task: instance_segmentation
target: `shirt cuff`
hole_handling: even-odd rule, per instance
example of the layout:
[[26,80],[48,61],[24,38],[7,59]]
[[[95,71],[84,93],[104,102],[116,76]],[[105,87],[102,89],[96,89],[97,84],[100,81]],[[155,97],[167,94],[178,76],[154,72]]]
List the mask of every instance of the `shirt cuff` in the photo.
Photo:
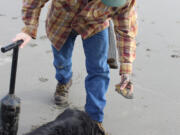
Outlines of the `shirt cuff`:
[[22,29],[22,33],[23,32],[27,34],[33,38],[34,39],[36,39],[37,33],[37,27],[33,26],[26,26]]
[[132,72],[132,63],[121,63],[120,66],[120,72],[119,73],[120,75],[125,74],[131,74]]

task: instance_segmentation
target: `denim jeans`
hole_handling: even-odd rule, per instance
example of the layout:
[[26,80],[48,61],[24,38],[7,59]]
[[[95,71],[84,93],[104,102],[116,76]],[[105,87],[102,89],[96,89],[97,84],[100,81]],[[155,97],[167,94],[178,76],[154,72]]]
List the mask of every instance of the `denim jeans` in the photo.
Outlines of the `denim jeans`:
[[[84,40],[83,41],[83,45],[84,51],[86,58],[86,64],[87,76],[85,80],[86,95],[86,99],[85,110],[92,119],[102,123],[104,115],[103,111],[106,104],[106,99],[105,95],[107,91],[110,77],[109,76],[109,67],[107,63],[108,51],[109,44],[108,33],[108,29],[106,29]],[[60,51],[58,51],[52,46],[53,53],[54,57],[54,66],[56,70],[56,78],[60,84],[65,84],[71,79],[72,75],[72,52],[74,47],[74,43],[77,36],[77,33],[74,31],[72,31],[67,40],[63,46]]]

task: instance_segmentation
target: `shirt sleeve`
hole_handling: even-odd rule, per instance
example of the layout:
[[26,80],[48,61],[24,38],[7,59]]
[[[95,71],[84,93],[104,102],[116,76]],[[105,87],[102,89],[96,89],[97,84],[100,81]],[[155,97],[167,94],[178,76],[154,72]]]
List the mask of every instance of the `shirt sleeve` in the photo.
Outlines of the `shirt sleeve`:
[[22,19],[25,25],[25,26],[22,30],[22,32],[26,33],[31,36],[31,37],[35,39],[37,34],[37,30],[39,22],[39,18],[42,6],[43,8],[45,4],[48,0],[23,0],[22,15]]
[[123,74],[131,74],[132,72],[132,63],[134,60],[136,56],[136,43],[135,38],[137,34],[137,14],[135,8],[135,0],[132,0],[132,1],[129,6],[128,6],[122,11],[116,13],[113,18],[115,33],[116,33],[117,45],[119,57],[120,65],[120,75]]

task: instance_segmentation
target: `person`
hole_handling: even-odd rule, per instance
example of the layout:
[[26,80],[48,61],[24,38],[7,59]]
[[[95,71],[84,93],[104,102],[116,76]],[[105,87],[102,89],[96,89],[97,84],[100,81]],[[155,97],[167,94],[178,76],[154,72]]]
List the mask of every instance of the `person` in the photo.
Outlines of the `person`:
[[[108,87],[110,78],[109,67],[107,63],[108,51],[108,34],[109,18],[113,19],[117,42],[117,48],[119,56],[120,65],[120,69],[119,73],[121,77],[118,86],[122,90],[129,84],[130,80],[129,78],[132,72],[132,62],[134,61],[135,57],[136,44],[135,39],[137,31],[136,14],[135,6],[136,0],[127,0],[122,6],[111,6],[106,3],[107,0],[58,0],[52,0],[46,21],[46,32],[48,37],[52,44],[52,48],[54,59],[53,63],[56,71],[55,77],[58,82],[54,96],[55,104],[62,106],[68,104],[68,90],[72,84],[72,52],[74,47],[74,43],[77,36],[79,33],[81,35],[86,59],[86,65],[87,75],[85,79],[86,99],[85,110],[91,119],[95,120],[101,129],[104,130],[102,124],[104,116],[104,112],[103,111],[106,104],[106,97],[105,97]],[[22,14],[22,18],[25,24],[21,32],[12,40],[15,41],[22,39],[25,41],[21,46],[22,49],[32,38],[35,39],[37,34],[38,22],[41,10],[49,0],[23,0]]]

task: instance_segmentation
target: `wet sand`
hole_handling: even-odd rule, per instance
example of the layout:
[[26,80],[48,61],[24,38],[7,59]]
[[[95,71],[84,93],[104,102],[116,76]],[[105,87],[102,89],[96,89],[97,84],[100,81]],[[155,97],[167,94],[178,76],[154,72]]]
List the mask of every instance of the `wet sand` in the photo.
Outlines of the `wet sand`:
[[[164,0],[155,1],[157,0],[148,1],[140,0],[138,2],[139,33],[137,39],[137,58],[134,63],[133,79],[135,92],[135,99],[131,100],[124,99],[124,98],[114,91],[114,85],[119,82],[118,70],[111,70],[111,80],[107,96],[107,105],[105,109],[105,113],[104,126],[111,135],[180,135],[180,98],[179,94],[180,84],[179,70],[180,64],[180,30],[180,21],[179,10],[180,1],[176,0],[172,1]],[[36,127],[52,120],[64,109],[58,108],[53,104],[53,95],[56,83],[54,76],[55,71],[52,65],[53,56],[52,55],[50,43],[45,35],[44,22],[47,8],[44,8],[40,20],[40,26],[38,30],[38,37],[23,49],[20,50],[16,86],[16,95],[21,98],[21,108],[20,121],[18,135],[25,133]],[[0,46],[10,43],[12,38],[18,33],[23,25],[20,15],[21,1],[17,0],[0,1]],[[85,64],[85,59],[82,47],[81,37],[78,37],[76,41],[73,56],[73,84],[70,90],[70,97],[71,107],[76,107],[82,109],[85,103],[85,98],[84,79],[86,75]],[[11,64],[11,51],[6,54],[0,53],[0,98],[6,95],[9,88],[9,80]],[[78,64],[80,60],[83,64]]]

